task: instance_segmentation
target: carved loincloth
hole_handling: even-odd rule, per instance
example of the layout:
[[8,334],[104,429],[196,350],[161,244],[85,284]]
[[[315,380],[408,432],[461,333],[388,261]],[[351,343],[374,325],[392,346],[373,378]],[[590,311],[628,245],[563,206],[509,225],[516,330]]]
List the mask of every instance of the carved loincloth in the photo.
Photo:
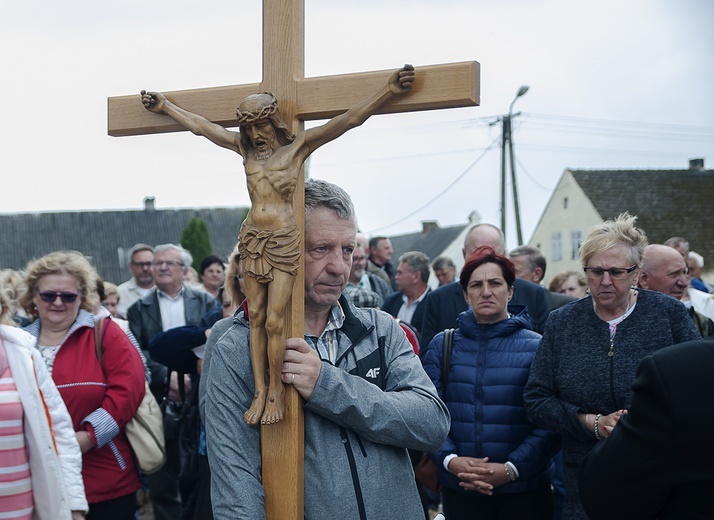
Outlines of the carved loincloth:
[[300,239],[299,230],[296,226],[277,230],[262,230],[244,223],[239,233],[239,244],[240,256],[243,262],[243,269],[246,274],[253,277],[260,283],[269,283],[273,280],[272,269],[274,268],[293,276],[297,275],[300,257]]

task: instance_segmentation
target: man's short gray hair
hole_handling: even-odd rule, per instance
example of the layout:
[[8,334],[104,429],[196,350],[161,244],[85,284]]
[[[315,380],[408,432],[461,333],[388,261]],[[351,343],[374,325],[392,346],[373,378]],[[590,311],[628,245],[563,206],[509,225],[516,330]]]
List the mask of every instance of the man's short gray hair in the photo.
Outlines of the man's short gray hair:
[[135,254],[142,251],[148,251],[154,254],[154,248],[147,244],[141,243],[137,243],[130,249],[129,254],[129,261],[132,262]]
[[343,189],[334,184],[321,180],[311,179],[305,182],[305,217],[306,221],[312,209],[323,208],[334,211],[340,220],[350,220],[356,224],[356,219],[354,207],[350,197]]
[[157,245],[154,249],[155,256],[157,256],[162,252],[170,250],[177,251],[180,253],[181,262],[183,263],[183,269],[186,269],[192,265],[193,258],[190,252],[179,245],[169,243],[167,244]]
[[542,271],[542,276],[545,277],[546,267],[546,260],[540,250],[532,246],[527,245],[523,245],[514,249],[509,253],[508,257],[514,257],[527,256],[527,265],[530,272],[534,272],[536,268],[540,267]]
[[430,258],[425,254],[418,251],[410,251],[403,254],[399,257],[399,263],[405,263],[409,270],[413,272],[419,272],[423,282],[427,282],[429,278],[429,268]]
[[434,271],[440,270],[453,269],[457,269],[452,259],[449,256],[443,255],[438,257],[432,262],[431,266]]

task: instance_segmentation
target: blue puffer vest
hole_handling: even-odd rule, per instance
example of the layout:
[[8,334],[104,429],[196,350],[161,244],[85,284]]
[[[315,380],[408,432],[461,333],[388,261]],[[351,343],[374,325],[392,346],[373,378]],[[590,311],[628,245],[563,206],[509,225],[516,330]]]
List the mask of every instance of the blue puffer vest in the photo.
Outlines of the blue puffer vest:
[[518,470],[519,479],[494,489],[495,494],[517,493],[530,491],[548,483],[552,457],[559,449],[559,436],[552,432],[535,427],[527,420],[523,400],[523,391],[541,336],[530,330],[530,320],[524,306],[510,306],[508,310],[516,314],[496,324],[478,324],[470,308],[458,317],[458,327],[454,333],[448,384],[445,397],[441,385],[443,350],[443,332],[434,337],[424,361],[424,367],[450,411],[452,420],[450,432],[439,452],[433,455],[439,469],[439,479],[442,484],[452,489],[468,493],[458,486],[459,479],[444,469],[443,460],[449,454],[482,458],[488,456],[490,462],[512,462]]

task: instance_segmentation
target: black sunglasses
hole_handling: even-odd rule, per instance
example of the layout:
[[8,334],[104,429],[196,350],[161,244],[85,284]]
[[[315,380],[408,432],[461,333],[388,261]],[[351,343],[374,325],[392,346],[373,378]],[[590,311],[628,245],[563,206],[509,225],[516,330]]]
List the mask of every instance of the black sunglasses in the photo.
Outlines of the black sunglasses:
[[43,291],[37,293],[42,301],[49,303],[53,303],[59,297],[62,303],[71,303],[75,302],[79,295],[79,291],[75,293],[71,292],[61,292]]

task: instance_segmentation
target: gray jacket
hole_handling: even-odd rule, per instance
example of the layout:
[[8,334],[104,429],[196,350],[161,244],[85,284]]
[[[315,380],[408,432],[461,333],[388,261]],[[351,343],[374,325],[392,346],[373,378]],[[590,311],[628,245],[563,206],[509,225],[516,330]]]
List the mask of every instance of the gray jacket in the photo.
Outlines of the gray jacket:
[[[380,520],[411,520],[424,517],[407,448],[434,452],[445,439],[450,427],[449,415],[397,322],[390,316],[376,309],[357,309],[341,296],[340,303],[347,317],[339,333],[339,348],[336,365],[324,360],[312,398],[305,405],[305,520],[333,518]],[[242,416],[251,404],[254,382],[250,360],[248,323],[240,311],[235,317],[222,320],[215,325],[210,336],[204,361],[200,398],[201,411],[205,416],[208,455],[212,473],[212,501],[215,520],[240,518],[265,519],[264,490],[261,484],[260,429],[246,424]]]

